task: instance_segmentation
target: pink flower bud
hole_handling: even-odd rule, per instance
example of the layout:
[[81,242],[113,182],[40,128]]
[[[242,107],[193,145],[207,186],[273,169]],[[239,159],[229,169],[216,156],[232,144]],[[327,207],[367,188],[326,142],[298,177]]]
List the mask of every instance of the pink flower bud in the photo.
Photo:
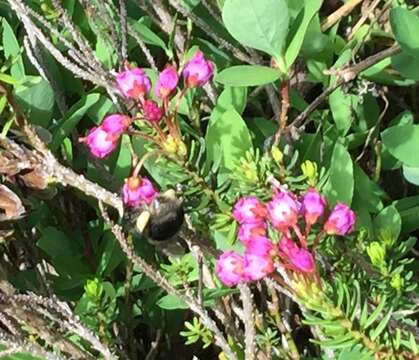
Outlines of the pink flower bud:
[[326,201],[324,197],[314,188],[310,188],[305,194],[302,201],[302,212],[304,216],[305,220],[307,224],[312,225],[317,222],[318,219],[323,215],[326,205]]
[[194,56],[185,66],[183,70],[183,75],[185,80],[186,86],[192,88],[205,85],[209,81],[213,75],[214,71],[214,63],[205,59],[204,55],[201,51],[197,51]]
[[147,120],[152,123],[158,123],[162,118],[164,114],[164,110],[160,107],[159,107],[157,103],[152,100],[145,100],[143,105],[144,115],[146,119]]
[[334,208],[329,217],[324,225],[324,231],[329,235],[340,235],[342,236],[347,234],[352,231],[356,220],[356,215],[346,204],[342,203],[338,203]]
[[293,267],[297,270],[302,272],[311,273],[315,271],[315,264],[314,259],[312,255],[308,250],[303,249],[299,249],[296,251],[292,252],[288,258],[288,260]]
[[272,257],[277,253],[276,248],[276,246],[267,238],[263,236],[258,236],[251,239],[250,240],[246,245],[246,254],[250,254],[262,256]]
[[244,259],[245,259],[244,272],[244,277],[246,281],[256,281],[261,279],[267,276],[273,272],[275,268],[271,257],[267,256],[262,256],[255,254],[245,254]]
[[238,233],[238,237],[241,242],[246,245],[252,238],[259,236],[265,236],[266,234],[266,223],[262,222],[258,222],[256,223],[244,223],[240,225]]
[[297,224],[298,215],[300,207],[300,205],[295,198],[294,194],[288,191],[281,191],[275,195],[271,201],[267,205],[268,217],[272,224],[276,229],[280,231],[284,231],[293,226]]
[[99,158],[103,158],[110,154],[117,146],[119,137],[118,135],[113,135],[104,130],[100,125],[99,127],[95,127],[91,129],[86,137],[78,139],[82,142],[86,143],[90,151],[94,156]]
[[102,120],[101,128],[109,134],[112,135],[119,136],[126,131],[131,122],[131,118],[125,115],[115,114],[114,114],[106,117],[105,117],[103,121]]
[[142,69],[138,68],[134,68],[132,69],[127,69],[117,74],[116,79],[117,85],[122,94],[126,97],[134,99],[138,99],[143,97],[150,91],[151,87],[151,81]]
[[247,223],[258,223],[264,220],[266,214],[266,210],[264,206],[258,198],[254,196],[248,196],[246,197],[242,197],[235,205],[233,209],[233,216],[240,224]]
[[222,254],[217,260],[215,270],[219,278],[225,285],[230,287],[236,285],[244,280],[243,275],[244,262],[244,258],[240,255],[232,251],[229,251]]
[[292,239],[289,238],[285,236],[283,236],[278,245],[279,249],[287,258],[292,254],[298,251],[300,249],[299,248]]
[[178,74],[176,70],[173,66],[167,66],[160,74],[156,84],[155,90],[156,96],[162,99],[166,98],[176,89],[179,79]]
[[126,179],[123,188],[123,201],[125,205],[132,207],[138,207],[144,204],[150,204],[158,192],[154,187],[150,180],[145,177],[131,177]]

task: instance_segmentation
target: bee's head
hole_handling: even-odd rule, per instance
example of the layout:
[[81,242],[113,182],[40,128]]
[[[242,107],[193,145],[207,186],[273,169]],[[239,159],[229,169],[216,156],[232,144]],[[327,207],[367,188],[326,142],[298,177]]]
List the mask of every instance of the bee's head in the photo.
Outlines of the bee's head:
[[141,233],[146,233],[152,240],[159,241],[167,240],[174,236],[183,224],[184,218],[184,212],[182,199],[177,198],[174,190],[171,189],[156,196],[148,208],[141,212],[136,221],[136,228]]

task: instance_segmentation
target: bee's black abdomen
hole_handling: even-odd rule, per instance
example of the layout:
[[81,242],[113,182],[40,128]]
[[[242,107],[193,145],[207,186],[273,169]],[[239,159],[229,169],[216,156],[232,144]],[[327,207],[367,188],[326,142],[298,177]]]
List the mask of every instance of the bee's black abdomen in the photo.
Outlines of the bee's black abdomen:
[[163,204],[159,212],[158,216],[154,216],[152,217],[149,225],[148,234],[153,240],[158,241],[163,241],[168,239],[175,235],[178,231],[182,225],[184,220],[184,211],[182,206],[173,206],[173,204]]

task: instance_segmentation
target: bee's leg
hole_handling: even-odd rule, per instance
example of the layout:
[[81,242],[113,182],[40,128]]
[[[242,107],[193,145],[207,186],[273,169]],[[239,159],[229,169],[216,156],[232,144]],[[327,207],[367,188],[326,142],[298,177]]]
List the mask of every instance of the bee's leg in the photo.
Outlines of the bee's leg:
[[138,217],[136,221],[136,229],[141,233],[139,234],[143,234],[150,220],[151,216],[150,212],[148,211],[143,211]]

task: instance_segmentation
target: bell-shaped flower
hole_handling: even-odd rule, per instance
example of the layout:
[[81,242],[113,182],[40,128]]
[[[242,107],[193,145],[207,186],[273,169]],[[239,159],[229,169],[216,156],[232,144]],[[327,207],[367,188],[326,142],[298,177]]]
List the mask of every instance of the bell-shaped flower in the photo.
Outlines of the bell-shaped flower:
[[192,88],[202,86],[206,84],[210,80],[214,73],[214,63],[204,58],[204,54],[200,51],[197,51],[193,57],[185,66],[183,70],[183,76],[187,87]]

